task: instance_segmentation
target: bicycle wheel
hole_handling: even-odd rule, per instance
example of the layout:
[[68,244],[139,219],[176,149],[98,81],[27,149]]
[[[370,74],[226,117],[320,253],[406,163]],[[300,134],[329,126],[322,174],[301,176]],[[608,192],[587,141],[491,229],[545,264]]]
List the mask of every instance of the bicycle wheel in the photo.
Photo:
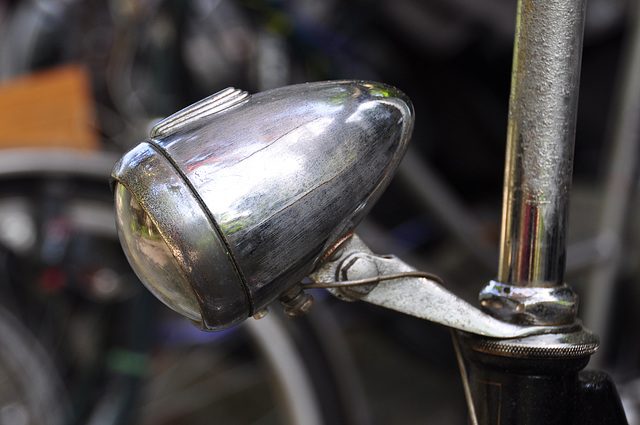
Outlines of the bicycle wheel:
[[0,349],[0,424],[7,425],[23,425],[32,424],[55,425],[60,424],[68,406],[62,388],[62,381],[43,348],[28,330],[5,309],[0,306],[0,339],[3,343]]
[[308,316],[292,320],[284,317],[276,306],[267,316],[259,320],[249,320],[237,327],[215,334],[202,333],[181,317],[168,311],[160,327],[163,331],[162,346],[154,359],[153,371],[143,390],[138,416],[141,424],[163,425],[184,423],[199,424],[217,423],[310,425],[335,424],[370,424],[368,410],[359,381],[342,337],[342,330],[333,317],[329,308],[320,300]]

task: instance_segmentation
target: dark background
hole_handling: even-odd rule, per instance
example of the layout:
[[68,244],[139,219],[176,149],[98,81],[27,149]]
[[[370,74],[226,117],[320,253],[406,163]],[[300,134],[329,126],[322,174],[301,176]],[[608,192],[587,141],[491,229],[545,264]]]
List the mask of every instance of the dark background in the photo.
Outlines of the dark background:
[[[469,214],[477,218],[489,256],[495,255],[498,242],[507,114],[516,3],[512,0],[350,0],[346,1],[268,0],[0,1],[0,77],[2,81],[72,63],[83,65],[89,74],[96,114],[94,124],[102,151],[117,156],[144,139],[154,122],[200,99],[229,86],[255,92],[288,84],[331,79],[370,79],[397,86],[413,100],[417,117],[411,150],[437,175]],[[465,411],[454,356],[446,329],[367,306],[342,304],[319,296],[339,321],[360,374],[373,423],[411,424],[428,418],[435,423],[464,423]],[[595,232],[602,179],[611,138],[610,123],[631,10],[627,0],[589,0],[587,12],[574,172],[578,206],[574,207],[571,234],[580,239]],[[362,228],[362,235],[377,249],[403,255],[419,267],[439,273],[457,294],[473,301],[477,292],[492,278],[497,266],[474,256],[433,211],[425,208],[405,182],[396,179]],[[154,382],[168,364],[178,364],[188,353],[198,375],[207,376],[206,358],[212,353],[192,348],[216,339],[194,334],[151,299],[153,316],[132,339],[147,341],[135,350],[150,354],[152,365],[145,377]],[[629,344],[637,319],[625,309],[624,299],[616,318],[630,330],[618,332],[607,352],[607,365],[624,385],[637,375],[637,343]],[[111,334],[130,334],[139,301],[136,297],[133,305],[111,304],[102,320],[113,324],[97,343],[104,352],[122,338]],[[156,400],[164,400],[169,384],[163,383],[155,393],[137,381],[131,392],[141,395],[133,416],[143,424]],[[33,286],[33,277],[15,264],[24,263],[31,269],[42,265],[31,257],[5,263],[12,280],[5,279],[5,285]],[[97,246],[67,256],[65,267],[97,254]],[[580,292],[586,271],[582,269],[567,274]],[[74,306],[88,302],[70,289],[59,296],[73,299]],[[632,286],[636,266],[633,258],[623,280]],[[198,413],[186,414],[170,423],[195,423]],[[80,373],[70,372],[62,378],[75,384]],[[29,307],[22,306],[16,315],[33,315]],[[73,334],[72,328],[50,330]],[[50,196],[36,190],[32,197]],[[29,292],[21,303],[31,303]]]

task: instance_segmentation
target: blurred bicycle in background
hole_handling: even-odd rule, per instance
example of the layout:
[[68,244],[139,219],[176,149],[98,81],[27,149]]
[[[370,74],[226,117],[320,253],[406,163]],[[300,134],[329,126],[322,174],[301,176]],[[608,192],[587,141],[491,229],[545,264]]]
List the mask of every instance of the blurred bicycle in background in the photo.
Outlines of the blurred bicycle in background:
[[[117,242],[107,177],[117,156],[147,136],[155,121],[228,85],[255,92],[298,82],[348,78],[383,81],[403,89],[414,102],[418,116],[411,149],[391,187],[357,231],[375,251],[399,254],[418,268],[432,270],[456,286],[451,289],[469,300],[475,299],[479,281],[490,281],[497,261],[504,140],[516,3],[497,0],[471,1],[224,1],[63,1],[0,1],[0,78],[7,90],[30,75],[53,75],[68,65],[88,79],[85,99],[69,108],[84,111],[86,118],[73,122],[81,135],[63,130],[64,140],[52,139],[52,123],[42,122],[43,133],[21,141],[24,125],[5,138],[0,169],[0,241],[2,245],[0,332],[5,343],[0,358],[0,423],[198,423],[214,419],[222,423],[277,423],[283,417],[294,423],[301,413],[334,424],[415,423],[416,419],[460,423],[466,420],[454,356],[446,332],[436,326],[364,305],[347,307],[319,294],[320,302],[308,318],[290,323],[273,312],[273,336],[263,341],[253,322],[239,329],[212,336],[191,329],[190,324],[157,307],[130,270]],[[605,257],[598,219],[616,104],[623,68],[622,54],[629,44],[633,2],[592,0],[588,5],[579,114],[567,277],[588,306],[591,287],[587,284]],[[631,424],[638,401],[638,303],[636,223],[626,225],[625,252],[616,271],[617,293],[599,361],[619,381]],[[25,116],[45,100],[38,89],[22,98]],[[279,368],[278,358],[300,363],[294,377]],[[49,99],[48,117],[53,116],[59,96]],[[15,103],[6,107],[0,90],[0,110],[16,110]],[[315,400],[309,405],[292,409],[302,399]],[[285,353],[273,354],[276,346],[285,347]]]

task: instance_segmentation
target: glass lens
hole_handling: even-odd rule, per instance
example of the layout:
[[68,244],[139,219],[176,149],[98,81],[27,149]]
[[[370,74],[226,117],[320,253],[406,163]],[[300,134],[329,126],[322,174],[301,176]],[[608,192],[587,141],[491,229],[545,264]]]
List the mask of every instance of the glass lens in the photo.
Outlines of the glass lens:
[[182,271],[156,226],[132,194],[122,184],[117,184],[115,192],[116,219],[120,240],[126,255],[136,274],[150,291],[168,306],[179,313],[195,321],[201,321],[200,309],[193,293]]

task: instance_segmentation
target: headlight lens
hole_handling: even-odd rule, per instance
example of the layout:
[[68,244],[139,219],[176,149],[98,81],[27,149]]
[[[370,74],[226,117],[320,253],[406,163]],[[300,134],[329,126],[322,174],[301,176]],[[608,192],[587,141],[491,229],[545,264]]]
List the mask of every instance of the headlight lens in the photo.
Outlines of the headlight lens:
[[136,274],[149,290],[169,307],[195,321],[202,321],[200,309],[195,296],[184,274],[155,224],[134,196],[122,184],[116,184],[115,191],[116,219],[120,240],[126,255]]

